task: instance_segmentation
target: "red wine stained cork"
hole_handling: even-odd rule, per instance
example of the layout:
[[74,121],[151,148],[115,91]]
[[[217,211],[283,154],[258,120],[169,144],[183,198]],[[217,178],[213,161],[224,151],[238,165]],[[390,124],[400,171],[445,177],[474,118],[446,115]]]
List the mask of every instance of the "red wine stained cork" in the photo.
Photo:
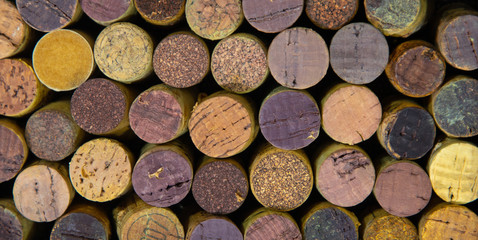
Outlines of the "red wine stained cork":
[[435,146],[428,162],[427,168],[430,178],[431,183],[435,193],[444,201],[459,204],[465,204],[474,201],[478,198],[478,151],[478,147],[470,142],[456,139],[447,138]]
[[90,18],[97,23],[101,25],[106,26],[113,23],[126,20],[130,17],[136,13],[135,6],[133,0],[80,0],[80,2],[82,9],[86,14]]
[[236,225],[228,218],[224,216],[217,216],[204,212],[199,212],[194,214],[189,217],[187,234],[185,239],[188,240],[218,239],[231,240],[244,240],[242,233]]
[[210,213],[215,214],[228,214],[237,210],[244,203],[249,191],[249,185],[247,175],[242,166],[236,161],[232,159],[216,159],[205,157],[199,166],[195,174],[192,186],[192,193],[195,200],[201,208]]
[[294,90],[283,87],[278,87],[266,96],[260,108],[259,115],[259,124],[262,134],[266,139],[270,143],[276,147],[287,150],[294,150],[303,148],[309,145],[318,137],[320,130],[321,118],[319,108],[313,96],[303,90]]
[[260,208],[248,216],[244,221],[242,225],[244,230],[244,240],[251,240],[274,239],[281,239],[300,240],[302,239],[302,235],[298,226],[296,222],[292,216],[286,212],[282,212],[268,209],[264,208]]
[[24,135],[24,130],[17,124],[13,121],[8,119],[0,118],[0,183],[5,182],[14,178],[22,168],[27,159],[29,152]]
[[397,161],[389,156],[381,158],[377,166],[377,177],[373,191],[376,199],[382,208],[391,214],[400,217],[406,217],[414,215],[418,213],[426,207],[431,197],[432,191],[430,180],[427,174],[417,163],[406,160]]
[[476,114],[478,111],[478,80],[465,76],[456,76],[451,79],[432,95],[429,104],[429,110],[434,118],[438,128],[451,137],[470,137],[478,135],[478,118],[476,118]]
[[134,0],[135,6],[141,17],[149,23],[156,25],[165,26],[173,25],[183,18],[185,10],[185,4],[186,0],[172,0],[168,1],[146,0]]
[[75,122],[70,113],[70,102],[66,100],[61,100],[49,104],[33,113],[29,118],[26,124],[25,131],[25,137],[29,148],[33,153],[37,157],[44,160],[57,161],[65,159],[77,149],[83,141],[85,137],[85,133]]
[[213,76],[216,81],[223,89],[240,94],[250,92],[256,89],[265,81],[269,74],[269,70],[267,64],[267,49],[261,40],[254,36],[247,33],[238,33],[230,36],[220,41],[216,46],[211,57],[211,71]]
[[48,32],[69,26],[71,24],[79,20],[83,12],[78,0],[40,0],[36,1],[26,0],[16,0],[16,4],[21,16],[26,23],[36,30],[43,32]]
[[0,12],[3,12],[0,16],[0,31],[2,34],[0,37],[0,59],[10,57],[14,55],[23,51],[28,44],[30,40],[31,30],[27,24],[22,20],[19,12],[14,3],[10,1],[4,0],[0,0]]
[[436,91],[443,81],[445,76],[446,63],[442,56],[430,43],[420,40],[411,40],[401,44],[395,48],[391,55],[390,60],[385,68],[385,72],[390,82],[398,91],[407,96],[414,97],[424,97],[429,95]]
[[410,220],[404,217],[398,217],[390,214],[381,208],[378,208],[367,214],[362,221],[363,225],[363,232],[362,239],[366,240],[385,239],[393,239],[414,240],[418,240],[418,234],[417,229]]
[[38,42],[33,50],[32,61],[35,72],[42,83],[49,88],[55,91],[67,91],[75,89],[89,78],[95,67],[95,63],[92,50],[93,40],[88,36],[78,31],[72,30],[62,29],[45,34]]
[[136,163],[132,173],[132,184],[135,192],[141,199],[152,206],[161,207],[168,207],[180,202],[190,192],[193,176],[193,168],[191,155],[186,147],[178,143],[168,143],[170,144],[158,145],[147,144],[144,148],[141,155]]
[[267,33],[276,33],[288,28],[294,24],[300,16],[303,10],[304,1],[302,0],[276,1],[264,0],[242,0],[242,7],[246,20],[255,28],[260,31]]
[[95,41],[94,48],[94,56],[96,63],[101,71],[109,78],[120,82],[129,84],[143,79],[149,76],[153,71],[152,63],[153,49],[153,43],[151,38],[147,32],[138,26],[127,22],[119,22],[111,25],[102,30]]
[[308,17],[317,27],[328,30],[337,30],[352,20],[356,14],[359,7],[359,0],[305,0],[305,12]]
[[189,32],[176,32],[167,36],[159,43],[154,52],[153,59],[153,63],[154,71],[159,78],[165,83],[170,86],[178,88],[187,88],[199,84],[209,71],[210,59],[208,47],[202,39],[194,34]]
[[352,146],[336,143],[332,143],[325,146],[319,152],[314,162],[315,185],[320,194],[329,202],[335,205],[343,207],[352,207],[364,201],[372,192],[375,181],[375,169],[369,156],[364,150],[357,146]]
[[470,71],[478,69],[478,52],[476,51],[476,47],[478,36],[478,12],[468,9],[458,8],[456,9],[449,9],[443,13],[439,21],[435,41],[439,50],[447,62],[453,67],[461,70]]
[[377,131],[377,134],[379,142],[389,155],[396,159],[404,159],[413,160],[421,158],[432,149],[435,141],[436,129],[434,120],[430,113],[418,104],[408,100],[397,100],[385,107],[382,120]]
[[24,59],[2,59],[0,62],[0,83],[7,87],[0,88],[0,115],[4,115],[10,117],[21,117],[30,113],[36,109],[45,102],[49,91],[38,79],[29,61]]
[[190,136],[196,148],[206,155],[215,158],[226,158],[237,154],[243,151],[250,145],[257,135],[259,129],[254,111],[250,103],[246,98],[236,94],[221,91],[213,94],[201,100],[194,108],[189,123],[189,130]]
[[13,196],[16,207],[23,216],[34,222],[50,222],[55,220],[63,215],[74,198],[75,192],[69,180],[66,167],[56,162],[51,162],[42,160],[36,162],[32,165],[24,169],[16,178],[13,188]]
[[376,132],[382,117],[382,108],[379,99],[371,90],[364,86],[360,86],[343,83],[337,85],[328,91],[328,92],[321,102],[322,118],[322,127],[327,134],[335,141],[351,145],[359,143],[368,139]]
[[211,40],[220,40],[232,34],[241,24],[244,18],[244,16],[240,0],[187,0],[186,2],[185,11],[186,19],[189,26],[196,34],[203,38]]
[[409,0],[411,1],[393,0],[384,1],[378,0],[365,0],[364,2],[367,19],[377,28],[381,30],[386,36],[399,37],[405,38],[417,31],[426,23],[427,12],[429,7],[429,4],[427,0]]
[[134,99],[134,95],[130,89],[120,83],[103,78],[95,78],[87,81],[75,90],[71,98],[71,113],[76,123],[86,132],[97,135],[120,135],[129,129],[129,120],[128,115],[131,104]]
[[441,203],[426,211],[420,219],[418,227],[419,237],[423,240],[446,239],[478,239],[478,217],[476,213],[464,206],[445,203]]
[[9,199],[0,199],[0,225],[2,226],[0,229],[0,235],[2,239],[9,240],[26,240],[31,239],[34,234],[35,224],[31,221],[22,216],[18,211],[15,206],[13,200]]
[[74,188],[81,196],[91,201],[102,202],[106,202],[117,198],[125,194],[132,188],[131,177],[133,167],[135,159],[130,151],[122,144],[116,140],[105,138],[98,138],[89,141],[79,147],[73,156],[69,165],[70,178]]
[[307,199],[312,191],[313,183],[313,175],[311,166],[308,158],[302,150],[283,150],[270,145],[266,145],[260,149],[253,159],[253,161],[249,168],[251,190],[257,200],[265,207],[281,211],[290,211],[302,205]]
[[137,136],[148,143],[164,143],[172,140],[184,134],[187,130],[187,125],[196,100],[195,93],[189,89],[179,89],[168,86],[164,84],[160,84],[149,88],[139,95],[134,101],[129,112],[129,120],[132,129]]
[[389,48],[386,40],[382,33],[370,24],[357,22],[349,24],[338,30],[332,39],[330,46],[330,62],[333,70],[340,78],[349,83],[356,84],[366,84],[372,82],[382,74],[387,64],[389,56]]

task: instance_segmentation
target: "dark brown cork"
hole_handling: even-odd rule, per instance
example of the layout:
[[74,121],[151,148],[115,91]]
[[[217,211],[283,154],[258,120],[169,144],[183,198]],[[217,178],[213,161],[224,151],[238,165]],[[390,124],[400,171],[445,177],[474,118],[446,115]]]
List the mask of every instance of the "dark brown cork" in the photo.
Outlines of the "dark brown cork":
[[28,154],[28,149],[25,140],[22,128],[15,123],[11,121],[4,119],[0,119],[0,183],[7,181],[15,177],[20,170],[23,166],[27,158]]
[[243,223],[243,227],[245,232],[244,239],[247,240],[279,239],[298,240],[302,240],[302,235],[298,226],[294,219],[288,213],[270,210],[263,208],[261,208],[251,214],[247,218]]
[[74,212],[66,214],[56,221],[51,232],[50,240],[66,240],[83,239],[87,240],[94,239],[100,239],[105,240],[109,238],[109,227],[111,226],[106,226],[93,215],[87,213],[79,212]]
[[190,240],[218,239],[231,240],[243,240],[243,236],[241,231],[239,229],[230,219],[225,216],[218,216],[214,215],[204,212],[199,212],[194,214],[189,217],[187,234],[185,239]]
[[246,20],[255,28],[260,31],[268,33],[274,33],[279,32],[293,25],[302,13],[304,2],[303,0],[274,1],[267,0],[242,0],[242,6]]
[[134,9],[132,0],[79,0],[83,11],[92,19],[97,22],[105,25],[117,21],[124,19],[128,15],[128,11],[132,11],[129,9]]
[[147,22],[158,25],[171,25],[179,21],[184,14],[185,8],[185,4],[186,0],[170,0],[166,1],[150,0],[134,0],[135,4],[137,10],[140,14]]
[[65,27],[66,26],[78,19],[82,11],[78,0],[41,0],[37,1],[25,0],[17,0],[16,3],[18,9],[24,21],[33,28],[42,32],[48,32]]
[[30,221],[24,218],[18,211],[15,207],[14,202],[10,199],[0,199],[0,238],[6,240],[19,240],[30,239],[33,235],[34,231],[32,231],[34,224]]
[[356,14],[359,7],[359,0],[305,0],[305,11],[309,19],[317,26],[323,29],[332,30],[337,30],[352,20]]

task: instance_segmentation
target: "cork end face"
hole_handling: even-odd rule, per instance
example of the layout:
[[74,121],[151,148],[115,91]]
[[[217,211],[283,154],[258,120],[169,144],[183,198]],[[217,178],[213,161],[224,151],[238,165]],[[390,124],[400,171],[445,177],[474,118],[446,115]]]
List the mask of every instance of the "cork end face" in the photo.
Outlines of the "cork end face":
[[81,12],[80,4],[78,0],[54,0],[50,1],[44,0],[37,1],[21,0],[16,0],[16,4],[23,20],[31,27],[41,32],[50,32],[65,27],[78,18],[79,12]]
[[14,210],[10,209],[6,206],[4,206],[0,204],[0,224],[3,228],[0,228],[0,235],[3,239],[16,240],[22,240],[25,238],[22,224],[20,220],[20,217],[18,212],[14,212]]
[[351,21],[356,14],[359,7],[359,0],[339,0],[341,1],[333,0],[306,0],[306,6],[305,11],[308,17],[314,24],[320,28],[330,30],[337,30],[346,24]]
[[303,10],[304,0],[275,1],[265,0],[243,0],[242,5],[245,18],[253,27],[262,32],[269,33],[277,33],[293,25],[300,16]]
[[[245,234],[244,239],[252,240],[273,239],[279,239],[300,240],[302,239],[302,235],[296,223],[289,218],[283,216],[279,214],[276,214],[272,213],[258,218],[245,230]],[[274,225],[274,228],[269,227]]]
[[0,59],[6,58],[14,55],[21,51],[25,46],[26,41],[28,40],[29,34],[29,28],[22,20],[19,12],[15,5],[11,1],[2,0],[0,3],[0,12],[2,12],[0,19],[0,31],[4,37],[0,38]]
[[65,215],[56,221],[52,229],[50,237],[51,240],[61,240],[78,238],[82,239],[109,239],[109,234],[106,228],[110,226],[104,226],[98,219],[91,215],[86,213],[78,212],[74,212]]
[[172,25],[179,21],[183,15],[185,10],[185,4],[186,0],[172,0],[168,1],[146,0],[134,0],[136,9],[144,19],[148,22],[156,25],[165,26]]
[[200,240],[210,238],[223,239],[238,240],[242,240],[243,236],[241,232],[236,225],[235,225],[230,221],[223,219],[218,218],[214,219],[209,219],[202,221],[192,230],[187,239],[194,240]]
[[126,14],[130,7],[133,3],[132,0],[106,0],[108,1],[100,0],[82,0],[78,2],[80,2],[82,10],[93,20],[97,22],[104,23],[109,23],[121,18],[122,16]]
[[312,214],[311,217],[306,220],[303,230],[305,239],[349,239],[358,240],[359,238],[355,224],[351,217],[341,210],[335,207],[329,207],[327,208],[319,209]]
[[18,135],[14,130],[5,125],[0,122],[0,139],[3,141],[0,141],[0,183],[5,182],[14,178],[21,169],[26,161],[28,153],[28,149],[26,145],[25,140],[22,135]]
[[414,240],[418,239],[418,234],[417,229],[408,219],[391,215],[387,215],[374,220],[364,231],[363,240],[386,239],[393,239]]

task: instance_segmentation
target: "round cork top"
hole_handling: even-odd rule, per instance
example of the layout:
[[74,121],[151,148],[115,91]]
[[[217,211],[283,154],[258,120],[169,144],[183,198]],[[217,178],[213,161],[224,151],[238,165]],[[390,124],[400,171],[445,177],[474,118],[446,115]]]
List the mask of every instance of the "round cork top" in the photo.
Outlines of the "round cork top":
[[354,84],[366,84],[372,82],[382,74],[387,64],[389,56],[389,49],[387,41],[380,31],[368,23],[351,23],[341,28],[333,37],[330,46],[330,62],[333,70],[340,78],[347,82]]
[[147,22],[155,24],[164,26],[171,25],[175,23],[180,20],[184,13],[185,9],[185,0],[171,0],[167,1],[147,0],[134,0],[135,6],[137,10],[140,14]]
[[232,163],[235,160],[214,160],[205,164],[198,169],[194,177],[192,188],[193,197],[202,209],[213,214],[228,214],[237,210],[243,203],[247,196],[249,190],[248,181],[245,171],[239,164]]
[[103,202],[109,201],[115,199],[124,194],[131,188],[131,175],[133,167],[133,163],[132,154],[119,142],[115,140],[104,138],[99,138],[90,141],[80,146],[73,156],[69,165],[70,179],[76,191],[85,198],[92,201]]
[[328,208],[323,208],[316,211],[306,220],[303,230],[305,239],[343,239],[358,240],[359,238],[356,227],[354,221],[348,214],[344,212],[340,209],[335,207],[326,207]]
[[153,41],[146,31],[134,24],[126,22],[121,22],[112,24],[101,31],[96,40],[94,47],[94,54],[95,60],[99,68],[107,77],[125,83],[131,83],[142,79],[148,76],[152,71]]
[[321,120],[320,115],[320,111],[313,97],[305,92],[294,90],[288,90],[284,90],[270,94],[263,102],[259,112],[259,123],[262,135],[266,138],[267,141],[276,147],[287,150],[294,150],[304,148],[314,141],[319,135]]
[[249,227],[245,229],[245,233],[244,240],[251,240],[274,239],[281,239],[300,240],[302,239],[302,235],[296,223],[292,221],[292,218],[288,218],[279,214],[272,213],[268,214],[259,217],[253,221]]
[[102,239],[107,240],[109,236],[107,228],[110,226],[105,226],[95,217],[89,214],[80,212],[74,212],[65,215],[56,221],[51,231],[50,240],[55,240],[82,239]]
[[12,128],[6,124],[0,122],[0,139],[3,141],[0,141],[0,183],[7,181],[15,177],[20,170],[23,166],[27,158],[28,154],[28,150],[23,134],[18,133]]
[[243,236],[241,232],[235,224],[229,220],[218,218],[213,218],[202,221],[191,230],[186,239],[192,240],[215,239],[240,240],[243,240]]
[[24,0],[16,0],[16,4],[21,16],[26,23],[36,30],[43,32],[48,32],[65,27],[71,23],[77,16],[81,10],[79,0],[40,0],[36,1]]
[[293,25],[300,16],[303,10],[304,1],[302,0],[276,1],[264,0],[242,0],[242,7],[246,20],[255,28],[260,31],[267,33],[277,33]]
[[2,226],[0,229],[0,236],[2,236],[2,239],[15,240],[22,240],[27,237],[23,235],[25,234],[23,231],[23,227],[19,217],[21,217],[14,207],[9,209],[9,206],[5,206],[0,204],[0,226]]
[[332,30],[338,30],[344,25],[351,21],[356,14],[359,7],[359,0],[306,0],[305,2],[306,6],[305,11],[309,19],[317,26],[323,29]]
[[82,35],[72,30],[61,29],[46,34],[38,41],[33,51],[32,60],[34,68],[39,80],[46,86],[51,89],[57,91],[67,91],[75,89],[89,78],[95,67],[92,48],[89,41]]
[[220,40],[232,34],[241,24],[244,18],[241,4],[241,0],[187,0],[185,12],[187,22],[192,31],[193,31],[198,35],[206,39],[213,40]]
[[303,89],[311,87],[317,84],[326,74],[329,64],[329,53],[326,43],[320,35],[312,29],[300,27],[294,27],[283,31],[276,36],[271,43],[268,50],[268,64],[272,75],[277,82],[283,86],[296,89]]
[[216,46],[212,54],[211,61],[211,71],[214,78],[219,85],[226,90],[238,93],[245,93],[253,91],[261,85],[265,80],[269,72],[267,64],[266,48],[260,40],[254,36],[249,34],[234,34],[220,41]]
[[104,134],[109,132],[116,128],[127,115],[127,97],[120,87],[108,79],[100,78],[95,78],[87,81],[75,90],[71,98],[71,114],[77,124],[84,130],[92,134]]
[[113,22],[118,19],[119,19],[126,14],[132,4],[132,0],[79,0],[83,11],[93,20],[102,23],[109,23]]
[[325,132],[333,139],[339,142],[352,145],[368,139],[376,132],[382,117],[382,108],[379,100],[373,92],[367,88],[362,86],[348,85],[339,85],[339,86],[331,91],[322,101],[321,107],[322,111],[322,126]]
[[15,5],[11,1],[1,0],[0,3],[0,12],[3,12],[0,16],[0,31],[4,37],[0,38],[0,59],[5,58],[12,56],[20,51],[24,48],[24,44],[27,40],[29,35],[29,28],[22,20],[19,12]]
[[167,36],[159,43],[155,50],[153,57],[153,63],[154,71],[159,78],[165,83],[170,86],[178,88],[187,88],[199,84],[209,71],[209,66],[210,60],[209,51],[204,41],[195,35],[185,32],[178,32]]
[[386,215],[374,219],[364,230],[363,238],[364,240],[387,239],[393,239],[414,240],[418,239],[418,234],[417,229],[407,218],[399,217],[392,215]]

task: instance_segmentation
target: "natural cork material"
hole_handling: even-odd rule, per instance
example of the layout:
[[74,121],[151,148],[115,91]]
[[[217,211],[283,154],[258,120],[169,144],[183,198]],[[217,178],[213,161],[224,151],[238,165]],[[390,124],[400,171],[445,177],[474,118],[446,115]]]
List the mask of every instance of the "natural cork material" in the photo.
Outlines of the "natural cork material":
[[260,31],[267,33],[277,33],[293,25],[301,15],[304,7],[304,1],[302,0],[274,1],[266,0],[242,0],[242,7],[246,20],[255,28]]
[[28,44],[30,40],[31,30],[29,26],[22,20],[19,12],[14,3],[10,1],[4,0],[0,0],[0,12],[2,13],[0,16],[0,31],[3,35],[0,35],[0,59],[7,58],[13,56],[18,53],[22,52]]
[[359,0],[305,0],[305,12],[308,17],[317,27],[328,30],[337,30],[352,20],[356,14],[359,7]]
[[302,235],[298,226],[296,222],[292,216],[286,212],[283,212],[272,210],[265,208],[260,208],[249,215],[244,221],[242,225],[244,232],[244,240],[280,239],[299,240],[302,240]]
[[267,64],[267,49],[261,40],[254,36],[246,33],[242,33],[232,35],[222,40],[217,44],[212,53],[211,62],[211,71],[213,76],[216,81],[223,89],[240,94],[251,92],[260,86],[265,81],[269,74],[269,70]]
[[85,14],[98,24],[105,26],[109,25],[115,22],[124,21],[126,20],[136,13],[135,6],[133,0],[79,0],[81,7]]
[[2,236],[2,239],[11,240],[24,240],[33,239],[35,228],[35,224],[21,215],[16,208],[12,199],[0,199],[0,226],[2,226],[0,229],[0,236]]
[[381,32],[371,25],[367,23],[351,23],[341,28],[333,37],[330,46],[330,60],[331,66],[334,71],[340,78],[349,83],[356,84],[366,84],[372,82],[380,76],[384,70],[387,64],[389,56],[389,49],[387,41]]
[[14,178],[19,172],[22,168],[27,159],[29,152],[26,141],[24,137],[24,132],[23,128],[13,121],[9,119],[0,118],[0,139],[3,141],[0,141],[0,183],[5,182]]
[[244,240],[242,233],[239,229],[230,219],[225,216],[218,216],[214,215],[204,212],[199,212],[190,216],[189,216],[187,228],[188,228],[185,240],[220,239],[235,240]]
[[363,232],[362,239],[367,240],[388,239],[418,240],[418,234],[417,229],[409,219],[402,217],[398,217],[390,214],[384,210],[380,208],[373,210],[365,216],[362,222]]
[[49,88],[55,91],[67,91],[75,89],[88,79],[92,73],[95,67],[95,63],[92,50],[93,40],[87,35],[78,31],[73,30],[61,29],[46,34],[38,41],[33,51],[32,60],[35,72],[42,83]]
[[185,4],[186,0],[171,0],[167,1],[149,0],[134,0],[135,5],[136,9],[139,13],[143,19],[152,24],[162,26],[167,26],[172,25],[176,23],[181,20],[184,15],[185,9]]
[[116,140],[104,138],[99,138],[91,140],[80,146],[73,156],[69,165],[70,179],[76,191],[82,196],[90,201],[103,202],[109,201],[117,198],[128,192],[132,188],[131,175],[135,159],[130,151],[122,144]]

